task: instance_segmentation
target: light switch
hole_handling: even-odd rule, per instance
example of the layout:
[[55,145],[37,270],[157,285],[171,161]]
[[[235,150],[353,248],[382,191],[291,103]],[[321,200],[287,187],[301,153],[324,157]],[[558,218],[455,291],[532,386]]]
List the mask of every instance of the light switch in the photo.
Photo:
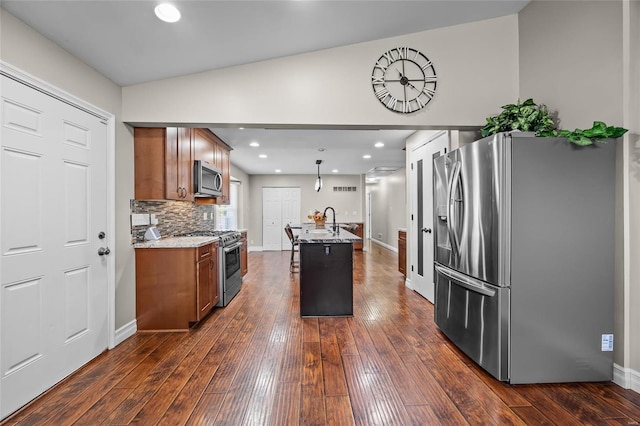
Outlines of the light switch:
[[155,214],[150,214],[150,224],[152,225],[156,225],[158,224],[158,220]]

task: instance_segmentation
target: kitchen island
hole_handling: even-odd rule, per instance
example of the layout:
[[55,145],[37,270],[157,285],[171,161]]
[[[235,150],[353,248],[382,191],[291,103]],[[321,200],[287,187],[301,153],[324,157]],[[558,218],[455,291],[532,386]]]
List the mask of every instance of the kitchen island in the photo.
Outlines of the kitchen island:
[[353,243],[363,241],[360,237],[342,229],[336,234],[329,228],[317,228],[313,225],[304,225],[298,238],[300,253],[300,316],[305,317],[334,316],[353,316]]

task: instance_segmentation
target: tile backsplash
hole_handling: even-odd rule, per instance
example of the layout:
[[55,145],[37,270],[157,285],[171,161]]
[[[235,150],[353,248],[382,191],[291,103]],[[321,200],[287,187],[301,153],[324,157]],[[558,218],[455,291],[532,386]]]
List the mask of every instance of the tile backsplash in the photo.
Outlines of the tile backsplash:
[[[155,214],[158,221],[157,228],[161,236],[166,237],[190,231],[199,230],[215,230],[215,205],[201,205],[193,203],[181,201],[164,201],[160,200],[156,201],[131,200],[131,214]],[[132,243],[144,241],[144,234],[150,225],[145,225],[141,226],[131,226]]]

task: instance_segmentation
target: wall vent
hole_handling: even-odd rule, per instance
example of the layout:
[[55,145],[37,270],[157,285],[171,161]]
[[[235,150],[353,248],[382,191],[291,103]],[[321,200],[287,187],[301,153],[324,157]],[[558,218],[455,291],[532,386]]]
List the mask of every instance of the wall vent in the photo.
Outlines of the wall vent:
[[333,188],[333,192],[357,192],[357,187],[355,186],[334,186]]

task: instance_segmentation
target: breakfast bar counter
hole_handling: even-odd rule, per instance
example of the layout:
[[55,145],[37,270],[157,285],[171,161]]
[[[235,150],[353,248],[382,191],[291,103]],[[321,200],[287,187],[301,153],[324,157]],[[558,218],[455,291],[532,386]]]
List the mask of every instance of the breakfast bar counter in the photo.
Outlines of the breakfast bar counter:
[[353,243],[361,241],[361,238],[342,229],[336,234],[329,228],[316,228],[312,225],[304,228],[298,238],[300,251],[300,313],[302,317],[341,316],[353,316]]

